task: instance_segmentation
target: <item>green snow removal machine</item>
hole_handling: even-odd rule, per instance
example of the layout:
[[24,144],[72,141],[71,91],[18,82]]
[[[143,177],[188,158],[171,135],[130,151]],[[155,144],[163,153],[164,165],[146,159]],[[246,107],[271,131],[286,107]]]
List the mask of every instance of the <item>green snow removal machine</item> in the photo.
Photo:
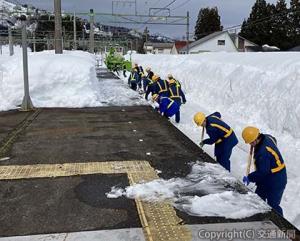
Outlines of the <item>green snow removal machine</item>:
[[124,57],[119,54],[117,54],[115,48],[110,48],[109,52],[106,56],[105,63],[107,67],[110,71],[117,71],[125,69],[128,71],[131,71],[131,66],[132,66],[130,61],[124,59]]

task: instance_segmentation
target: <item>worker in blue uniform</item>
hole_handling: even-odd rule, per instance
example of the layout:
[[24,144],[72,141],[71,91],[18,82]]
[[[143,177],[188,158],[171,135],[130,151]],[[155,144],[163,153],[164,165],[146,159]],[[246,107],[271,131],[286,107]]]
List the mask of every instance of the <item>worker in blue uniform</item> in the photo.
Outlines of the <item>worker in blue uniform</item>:
[[262,198],[265,201],[275,210],[280,214],[283,215],[283,211],[280,205],[281,199],[287,183],[287,178],[286,167],[284,161],[280,152],[277,146],[277,142],[275,138],[270,135],[266,134],[262,134],[258,128],[249,126],[242,131],[242,136],[246,144],[250,144],[253,149],[254,147],[254,162],[256,170],[243,178],[243,182],[247,185],[251,182],[257,183],[256,194]]
[[142,78],[144,75],[144,71],[142,66],[139,66],[138,68],[139,80],[138,86],[140,90],[141,88],[142,90]]
[[[172,100],[176,101],[176,103],[180,106],[182,105],[180,104],[185,104],[186,102],[185,94],[183,92],[181,88],[180,84],[178,84],[176,80],[173,78],[170,78],[170,76],[172,77],[172,75],[169,74],[168,76],[169,90],[169,95]],[[179,123],[180,121],[180,108],[179,110],[176,114],[175,119],[176,123]]]
[[226,170],[230,171],[230,158],[232,151],[233,147],[238,144],[238,140],[232,128],[221,119],[221,115],[218,111],[206,117],[204,113],[199,112],[194,115],[194,122],[198,125],[196,126],[201,126],[206,129],[207,135],[208,133],[209,138],[201,141],[200,146],[202,147],[206,144],[210,145],[215,144],[214,154],[215,154],[217,162],[221,164]]
[[152,78],[154,74],[150,67],[147,67],[146,70],[147,78],[152,79]]
[[172,74],[168,74],[167,79],[168,77],[168,82],[170,80],[174,80],[177,86],[181,87],[181,83],[176,79],[174,78]]
[[157,94],[157,89],[155,85],[155,83],[152,79],[148,79],[147,77],[147,84],[145,81],[146,88],[145,99],[148,100],[148,97],[151,92],[152,97],[156,92]]
[[179,106],[175,101],[168,97],[161,96],[158,94],[154,94],[152,97],[153,103],[154,101],[157,102],[159,105],[159,110],[158,108],[159,113],[167,118],[169,118],[176,114],[178,111],[180,107]]
[[160,97],[169,97],[169,85],[167,81],[162,79],[157,75],[153,75],[152,80],[153,82],[154,80],[153,89],[153,93],[159,94]]
[[137,89],[138,79],[139,81],[139,76],[137,71],[136,68],[132,68],[131,74],[130,75],[128,79],[128,85],[129,85],[131,89],[135,90]]
[[142,81],[141,77],[142,75],[141,70],[137,63],[134,63],[133,67],[136,71],[138,75],[137,76],[136,83],[139,88],[141,87],[141,81]]
[[[142,79],[143,87],[144,92],[147,93],[149,86],[151,86],[154,82],[153,83],[152,79],[148,78],[146,75],[142,75]],[[151,90],[152,89],[150,89],[147,96],[148,96]]]

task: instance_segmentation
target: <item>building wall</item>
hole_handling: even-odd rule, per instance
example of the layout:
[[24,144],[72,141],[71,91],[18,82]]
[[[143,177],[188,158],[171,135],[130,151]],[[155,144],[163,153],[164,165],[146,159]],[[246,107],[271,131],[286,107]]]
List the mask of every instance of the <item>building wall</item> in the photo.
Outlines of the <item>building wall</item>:
[[246,40],[244,42],[245,50],[243,51],[248,52],[253,52],[253,51],[248,49],[247,47],[252,46],[256,46],[256,45]]
[[154,48],[154,49],[153,53],[158,54],[171,54],[171,48]]
[[144,46],[144,49],[145,53],[153,53],[153,46]]
[[[210,52],[218,52],[222,51],[231,52],[238,52],[238,51],[231,39],[228,33],[226,32],[207,41],[196,46],[192,47],[190,47],[190,53]],[[225,40],[225,45],[221,45],[222,42],[223,44]],[[218,43],[219,40],[219,45]]]
[[176,48],[175,44],[174,44],[171,50],[171,53],[169,54],[178,54],[177,48]]
[[240,37],[236,37],[235,39],[235,43],[239,51],[244,52],[252,52],[252,50],[250,50],[246,47],[249,47],[256,46],[256,45],[249,41],[245,39]]

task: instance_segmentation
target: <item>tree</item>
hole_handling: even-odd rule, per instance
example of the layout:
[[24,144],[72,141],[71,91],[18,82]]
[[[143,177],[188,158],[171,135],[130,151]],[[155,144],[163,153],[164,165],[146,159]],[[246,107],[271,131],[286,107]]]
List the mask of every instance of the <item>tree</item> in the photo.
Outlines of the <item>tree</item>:
[[144,29],[143,36],[143,38],[144,42],[148,42],[149,36],[150,31],[149,31],[147,27]]
[[[49,39],[54,39],[54,31],[55,27],[54,16],[46,14],[38,16],[38,22],[36,30],[36,38],[39,39],[45,39],[46,36]],[[64,32],[64,40],[73,40],[73,16],[67,15],[62,17],[62,25]],[[46,49],[47,49],[47,44],[45,43],[37,43],[36,46],[36,50],[38,51],[42,51]],[[77,30],[81,30],[83,27],[83,23],[81,19],[80,18],[76,18],[76,26]],[[32,47],[32,44],[30,44],[30,47]]]
[[271,41],[272,27],[271,21],[274,8],[274,5],[267,4],[265,0],[256,0],[251,12],[249,18],[243,22],[241,30],[241,36],[259,45],[268,44],[270,44]]
[[195,28],[195,40],[201,39],[202,38],[214,32],[221,31],[222,31],[223,27],[221,26],[221,22],[217,7],[211,8],[206,7],[208,8],[201,8],[199,11],[198,17]]
[[142,37],[140,40],[138,37],[137,43],[138,47],[137,45],[137,52],[141,54],[145,54],[144,47],[144,43],[148,41],[149,37],[149,34],[150,32],[147,27],[146,27],[143,32]]
[[290,5],[290,12],[289,16],[290,26],[290,39],[293,46],[293,47],[296,46],[300,45],[300,0],[291,0]]
[[278,0],[274,8],[273,16],[271,26],[272,36],[270,44],[278,47],[282,50],[286,50],[293,46],[291,46],[291,44],[289,36],[290,36],[290,25],[288,17],[288,9],[285,0]]
[[276,5],[270,4],[266,4],[266,0],[256,0],[251,12],[249,18],[243,22],[240,35],[259,45],[267,44],[274,45],[278,47],[282,50],[287,50],[295,46],[300,45],[300,0],[291,0],[290,9],[287,8],[286,0],[278,0]]

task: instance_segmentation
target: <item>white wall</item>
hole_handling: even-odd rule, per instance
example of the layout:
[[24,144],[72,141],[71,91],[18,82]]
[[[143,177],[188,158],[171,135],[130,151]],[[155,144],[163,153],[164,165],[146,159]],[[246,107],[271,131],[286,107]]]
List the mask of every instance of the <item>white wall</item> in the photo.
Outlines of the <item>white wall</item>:
[[176,48],[175,44],[174,44],[171,50],[171,54],[178,54],[178,52]]
[[[190,53],[209,52],[218,52],[222,51],[231,52],[238,52],[228,33],[226,32],[224,33],[219,35],[205,42],[193,47],[190,47]],[[218,45],[218,40],[225,40],[225,45]]]
[[159,48],[154,48],[154,53],[157,54],[171,54],[171,48],[164,48],[161,53],[158,49]]

